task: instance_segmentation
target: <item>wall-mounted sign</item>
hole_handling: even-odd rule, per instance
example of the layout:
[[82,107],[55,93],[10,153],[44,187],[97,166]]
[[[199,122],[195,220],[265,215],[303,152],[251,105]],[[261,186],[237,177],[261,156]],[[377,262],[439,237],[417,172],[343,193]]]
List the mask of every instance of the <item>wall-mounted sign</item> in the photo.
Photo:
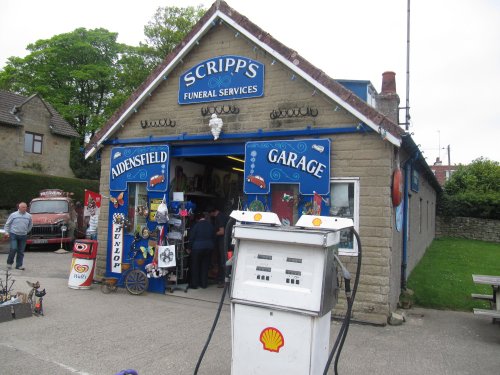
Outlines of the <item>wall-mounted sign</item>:
[[412,167],[411,174],[411,190],[418,192],[419,190],[419,174],[416,168]]
[[299,185],[299,193],[308,195],[316,193],[322,195],[329,194],[330,190],[330,139],[314,139],[312,140],[291,140],[247,142],[245,149],[245,170],[244,193],[249,194],[268,194],[270,190],[270,185],[278,183],[294,183]]
[[224,55],[215,57],[201,62],[182,74],[179,79],[179,91],[178,100],[179,104],[187,104],[260,97],[264,95],[264,65],[257,61],[247,57],[231,55]]
[[126,191],[128,182],[147,182],[147,191],[154,191],[163,192],[167,190],[169,178],[168,174],[169,170],[169,145],[163,145],[161,146],[127,147],[116,147],[112,149],[111,154],[110,183],[110,190],[115,191]]
[[117,273],[121,273],[122,270],[121,267],[123,255],[123,244],[124,226],[120,223],[115,223],[114,220],[112,224],[111,243],[111,257],[112,255],[111,264],[111,272]]

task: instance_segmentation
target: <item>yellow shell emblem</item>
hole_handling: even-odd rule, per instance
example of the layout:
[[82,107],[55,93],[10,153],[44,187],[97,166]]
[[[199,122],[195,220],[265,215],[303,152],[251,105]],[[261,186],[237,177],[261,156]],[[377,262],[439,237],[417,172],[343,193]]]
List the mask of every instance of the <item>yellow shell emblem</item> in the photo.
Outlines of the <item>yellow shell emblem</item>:
[[273,352],[278,352],[284,345],[284,338],[281,332],[277,329],[273,327],[267,327],[261,332],[260,337],[260,341],[263,345],[263,349]]
[[315,218],[314,220],[313,218],[312,224],[315,226],[320,226],[322,224],[322,220],[319,218]]
[[262,220],[262,214],[258,213],[254,215],[254,219],[255,221],[259,221]]

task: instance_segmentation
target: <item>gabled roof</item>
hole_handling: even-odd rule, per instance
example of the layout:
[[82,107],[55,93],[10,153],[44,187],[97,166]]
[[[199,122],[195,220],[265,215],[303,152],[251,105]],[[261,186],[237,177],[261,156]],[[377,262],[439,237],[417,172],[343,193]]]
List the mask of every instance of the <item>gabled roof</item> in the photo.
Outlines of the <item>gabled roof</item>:
[[73,137],[78,137],[79,135],[75,129],[66,121],[59,114],[50,104],[43,100],[39,94],[35,94],[29,97],[24,96],[6,91],[0,90],[0,124],[15,126],[23,126],[22,111],[23,106],[37,96],[47,109],[51,116],[50,122],[49,124],[51,132],[62,136]]
[[107,122],[104,126],[90,141],[85,151],[85,158],[92,156],[105,141],[131,116],[134,111],[163,80],[190,51],[197,43],[200,38],[219,22],[225,22],[231,26],[238,32],[252,41],[257,47],[262,49],[289,68],[296,74],[301,77],[343,107],[350,113],[376,131],[384,134],[386,139],[397,146],[401,146],[402,137],[405,133],[400,127],[374,108],[369,105],[349,90],[307,61],[295,51],[287,47],[242,15],[230,7],[223,1],[216,1],[186,36],[181,43],[177,45],[165,59],[131,95]]

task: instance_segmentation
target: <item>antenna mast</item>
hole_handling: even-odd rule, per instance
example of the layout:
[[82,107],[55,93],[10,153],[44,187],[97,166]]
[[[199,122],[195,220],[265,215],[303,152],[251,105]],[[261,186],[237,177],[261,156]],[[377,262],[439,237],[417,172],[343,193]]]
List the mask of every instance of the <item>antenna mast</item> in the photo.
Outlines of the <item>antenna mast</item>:
[[410,16],[410,0],[407,0],[407,49],[406,72],[406,95],[405,118],[405,128],[407,132],[409,131],[410,121],[410,116],[409,111],[410,107],[409,102],[409,94],[410,72]]

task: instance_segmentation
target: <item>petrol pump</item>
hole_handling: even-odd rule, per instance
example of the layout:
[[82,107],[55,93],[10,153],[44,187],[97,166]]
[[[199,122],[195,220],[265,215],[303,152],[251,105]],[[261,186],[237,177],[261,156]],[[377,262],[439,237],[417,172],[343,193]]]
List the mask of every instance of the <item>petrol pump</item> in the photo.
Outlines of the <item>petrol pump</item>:
[[236,242],[230,293],[231,307],[232,351],[231,373],[239,375],[264,373],[289,374],[321,374],[328,360],[331,312],[336,303],[339,288],[337,274],[337,254],[341,229],[353,227],[352,219],[304,215],[300,218],[295,227],[283,227],[276,214],[268,212],[233,211],[231,215],[236,221],[232,234]]

